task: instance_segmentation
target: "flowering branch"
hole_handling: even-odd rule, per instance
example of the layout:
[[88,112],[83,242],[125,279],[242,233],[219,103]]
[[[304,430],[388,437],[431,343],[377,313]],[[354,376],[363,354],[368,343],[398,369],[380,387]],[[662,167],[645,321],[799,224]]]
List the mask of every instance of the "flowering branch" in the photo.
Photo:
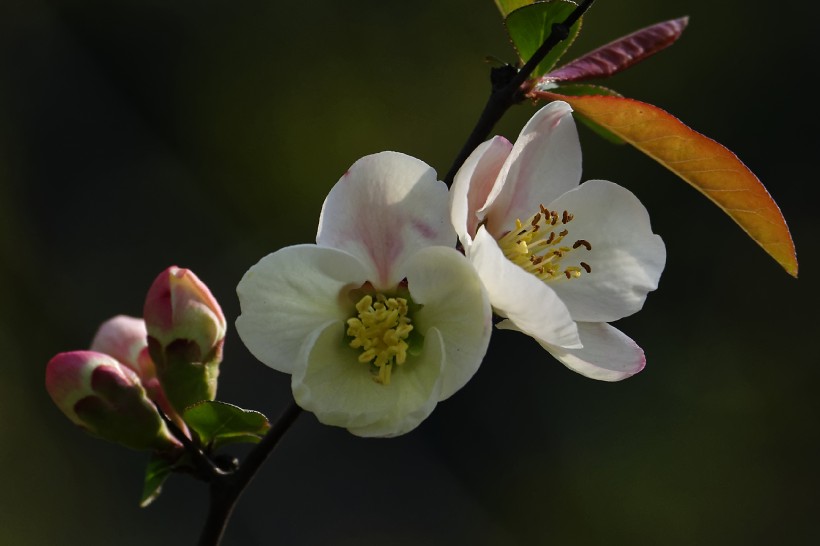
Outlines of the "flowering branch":
[[303,410],[292,400],[281,416],[272,426],[263,438],[248,455],[244,462],[236,471],[230,472],[219,471],[213,474],[210,483],[210,502],[207,518],[198,542],[199,546],[217,546],[221,540],[228,521],[239,497],[286,432]]
[[477,123],[451,167],[444,180],[448,187],[452,185],[455,175],[472,151],[488,137],[493,128],[511,106],[525,99],[525,90],[521,88],[535,69],[556,45],[568,37],[571,28],[593,4],[594,0],[583,0],[563,22],[554,24],[548,37],[522,68],[517,70],[509,65],[494,69],[491,74],[492,88],[490,96]]

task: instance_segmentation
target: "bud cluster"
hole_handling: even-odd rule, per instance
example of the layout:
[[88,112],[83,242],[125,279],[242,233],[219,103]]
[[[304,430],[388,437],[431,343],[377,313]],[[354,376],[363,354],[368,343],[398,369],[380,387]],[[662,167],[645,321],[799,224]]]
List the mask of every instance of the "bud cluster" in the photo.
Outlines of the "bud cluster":
[[46,388],[58,408],[73,422],[91,434],[135,449],[169,453],[179,451],[181,446],[162,418],[160,410],[183,431],[187,430],[181,416],[188,406],[204,400],[213,400],[216,394],[218,372],[226,330],[226,321],[218,303],[209,290],[191,271],[172,266],[158,276],[148,291],[142,319],[121,315],[111,318],[102,324],[93,339],[90,349],[59,353],[46,366]]

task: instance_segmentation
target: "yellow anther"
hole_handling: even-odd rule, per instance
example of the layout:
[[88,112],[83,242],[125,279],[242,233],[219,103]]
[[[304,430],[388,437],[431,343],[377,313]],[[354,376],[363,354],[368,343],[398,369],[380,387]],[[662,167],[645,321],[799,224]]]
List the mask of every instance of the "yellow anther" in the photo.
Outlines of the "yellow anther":
[[408,301],[403,298],[388,298],[381,294],[376,294],[376,303],[371,295],[365,295],[355,305],[358,315],[347,320],[347,335],[352,338],[348,345],[355,349],[362,349],[362,353],[358,356],[358,362],[371,364],[374,382],[386,385],[390,383],[393,364],[401,365],[406,361],[408,346],[406,340],[413,329],[408,313]]

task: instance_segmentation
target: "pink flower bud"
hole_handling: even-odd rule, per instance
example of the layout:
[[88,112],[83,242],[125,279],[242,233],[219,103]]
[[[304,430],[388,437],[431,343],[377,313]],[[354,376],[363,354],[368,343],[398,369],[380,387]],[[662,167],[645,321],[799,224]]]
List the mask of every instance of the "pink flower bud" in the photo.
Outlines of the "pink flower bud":
[[148,354],[147,332],[144,320],[123,315],[118,315],[104,322],[99,328],[92,341],[90,350],[106,354],[111,356],[138,374],[141,380],[154,375],[153,365]]
[[171,451],[181,447],[180,443],[171,435],[153,403],[147,396],[136,373],[110,356],[92,351],[74,351],[57,354],[48,364],[46,370],[46,388],[55,403],[71,421],[95,436],[139,450]]
[[157,376],[173,406],[180,412],[190,405],[200,401],[215,399],[217,383],[218,366],[222,358],[222,348],[227,327],[225,318],[218,303],[206,286],[189,270],[171,266],[158,276],[148,291],[144,308],[144,316],[148,334],[149,351],[156,367]]
[[144,320],[123,315],[118,315],[104,322],[99,328],[91,344],[90,350],[106,354],[112,357],[135,372],[138,376],[150,399],[159,404],[163,412],[176,423],[182,430],[186,430],[186,426],[174,408],[170,404],[156,376],[156,369],[148,351],[147,332]]

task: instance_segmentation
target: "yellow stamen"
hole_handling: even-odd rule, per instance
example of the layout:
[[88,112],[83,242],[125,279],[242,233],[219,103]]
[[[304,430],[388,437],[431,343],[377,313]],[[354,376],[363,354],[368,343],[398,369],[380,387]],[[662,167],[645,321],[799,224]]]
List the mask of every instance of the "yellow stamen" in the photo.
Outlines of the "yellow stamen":
[[409,346],[406,340],[413,329],[408,313],[408,301],[403,298],[388,298],[381,294],[376,294],[376,303],[371,295],[364,295],[355,306],[358,313],[356,317],[347,320],[347,335],[353,338],[349,344],[351,348],[363,350],[357,360],[362,363],[370,363],[374,381],[387,386],[390,382],[393,365],[402,365],[406,360]]
[[571,253],[582,247],[589,252],[592,248],[591,243],[583,239],[578,239],[570,246],[560,244],[571,232],[567,226],[573,221],[574,215],[567,211],[551,211],[541,205],[538,212],[530,218],[528,222],[516,221],[516,228],[500,238],[498,242],[504,254],[510,261],[544,281],[570,280],[592,272],[592,267],[582,260],[575,265],[565,267],[560,264]]

